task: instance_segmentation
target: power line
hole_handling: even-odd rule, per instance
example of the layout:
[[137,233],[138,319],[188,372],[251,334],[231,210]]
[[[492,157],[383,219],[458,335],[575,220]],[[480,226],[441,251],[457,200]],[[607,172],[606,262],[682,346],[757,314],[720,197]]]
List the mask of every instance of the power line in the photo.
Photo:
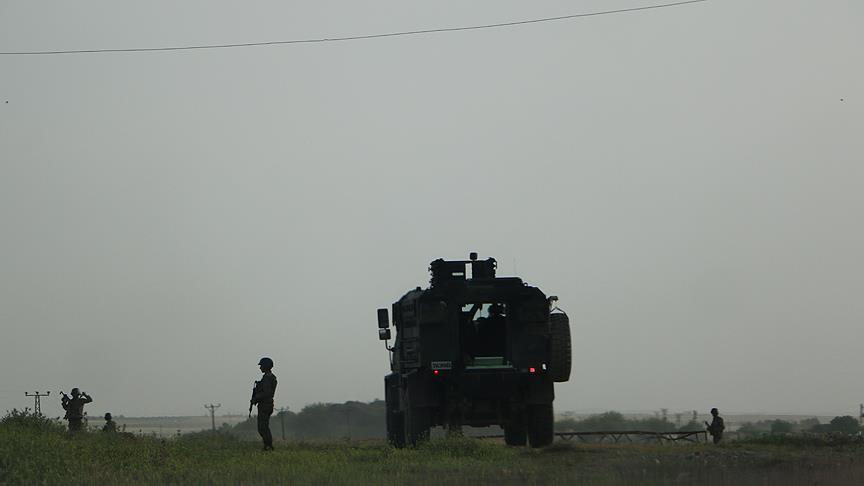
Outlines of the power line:
[[50,396],[50,391],[43,393],[39,392],[38,390],[33,393],[25,392],[25,396],[32,397],[34,398],[34,412],[37,416],[41,414],[41,398],[44,397]]
[[285,431],[285,417],[287,409],[286,407],[281,407],[279,413],[277,414],[280,419],[281,425],[282,439],[284,442],[286,438]]
[[212,404],[204,405],[204,407],[210,411],[212,430],[214,432],[216,432],[215,421],[215,410],[221,407],[221,403],[215,405],[211,403]]
[[498,23],[456,27],[427,29],[362,35],[270,41],[241,43],[175,46],[159,47],[90,49],[70,50],[24,51],[0,52],[0,55],[46,55],[69,54],[149,52],[234,48],[297,44],[354,41],[381,38],[476,30],[500,28],[547,22],[570,20],[578,18],[633,12],[673,7],[704,2],[709,0],[687,0],[678,2],[620,9],[567,15]]

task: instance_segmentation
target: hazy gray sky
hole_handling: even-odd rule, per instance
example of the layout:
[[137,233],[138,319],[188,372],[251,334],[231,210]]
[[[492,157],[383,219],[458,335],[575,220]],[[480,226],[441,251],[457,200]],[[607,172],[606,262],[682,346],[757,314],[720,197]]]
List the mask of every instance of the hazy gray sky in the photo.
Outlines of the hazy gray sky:
[[[81,387],[95,397],[90,413],[165,415],[204,413],[203,403],[222,402],[222,411],[244,412],[260,355],[272,356],[280,382],[276,405],[298,409],[309,402],[382,399],[388,357],[376,335],[375,310],[428,280],[427,263],[436,257],[463,258],[473,249],[560,299],[573,325],[574,371],[570,383],[557,385],[557,410],[708,410],[854,414],[863,398],[864,286],[862,208],[864,109],[864,3],[851,0],[713,0],[684,7],[501,29],[339,43],[159,53],[0,57],[0,411],[32,404],[23,391]],[[468,25],[649,5],[648,1],[265,1],[36,2],[0,1],[0,51],[137,47],[278,40]],[[53,397],[44,410],[61,413]]]

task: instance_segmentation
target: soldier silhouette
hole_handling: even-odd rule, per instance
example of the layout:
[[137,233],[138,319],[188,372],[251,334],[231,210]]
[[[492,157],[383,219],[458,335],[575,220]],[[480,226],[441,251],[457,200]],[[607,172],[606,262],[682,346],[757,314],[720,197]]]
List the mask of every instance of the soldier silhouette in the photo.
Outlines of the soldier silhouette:
[[712,408],[710,412],[713,418],[711,423],[705,422],[708,431],[712,436],[714,444],[719,444],[722,439],[723,432],[725,428],[724,422],[723,418],[719,416],[719,412],[717,408]]
[[499,303],[492,303],[488,309],[488,317],[477,319],[477,355],[482,356],[503,356],[505,345],[505,327],[504,306]]
[[277,379],[272,372],[273,364],[272,358],[264,357],[259,360],[258,366],[263,374],[261,380],[255,382],[255,385],[250,403],[250,410],[252,405],[257,405],[258,412],[257,421],[258,431],[262,439],[264,446],[264,450],[273,450],[273,441],[271,432],[269,426],[269,421],[274,409],[274,397],[277,384]]
[[84,405],[93,402],[92,398],[86,393],[80,392],[79,388],[75,387],[70,392],[71,397],[62,392],[61,405],[66,412],[64,417],[68,422],[68,427],[70,432],[76,432],[82,430],[84,414],[83,409]]
[[117,431],[117,427],[116,422],[113,421],[111,413],[107,413],[103,416],[106,422],[102,427],[102,431],[105,432],[113,433]]

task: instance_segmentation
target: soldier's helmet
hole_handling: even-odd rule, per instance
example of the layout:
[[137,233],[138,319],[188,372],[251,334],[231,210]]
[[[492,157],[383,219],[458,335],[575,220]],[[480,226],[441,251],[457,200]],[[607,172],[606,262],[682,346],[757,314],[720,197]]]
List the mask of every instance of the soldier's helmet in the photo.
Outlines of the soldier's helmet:
[[111,413],[107,413],[104,415],[104,419],[107,421],[111,420],[112,418],[112,417]]
[[717,408],[712,408],[711,411],[710,411],[712,415],[715,415],[719,413]]
[[262,357],[259,361],[258,365],[263,367],[267,369],[272,369],[274,365],[272,359],[268,357]]
[[70,393],[70,394],[74,396],[78,396],[80,395],[80,391],[79,388],[75,387],[74,389],[73,387]]

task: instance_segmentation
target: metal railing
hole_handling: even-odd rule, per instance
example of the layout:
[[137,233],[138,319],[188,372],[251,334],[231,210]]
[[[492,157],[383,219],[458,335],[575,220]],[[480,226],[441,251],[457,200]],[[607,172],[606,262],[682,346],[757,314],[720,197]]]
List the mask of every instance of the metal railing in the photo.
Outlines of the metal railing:
[[[702,443],[708,443],[708,436],[705,430],[663,432],[647,431],[630,430],[626,431],[601,431],[579,432],[556,432],[555,435],[565,441],[571,441],[578,440],[582,442],[589,442],[589,437],[596,439],[590,442],[599,443],[609,443],[634,442],[634,437],[638,437],[644,439],[641,441],[653,441],[659,443],[675,443],[679,442]],[[477,437],[484,439],[498,439],[505,437],[502,435],[485,435]]]

